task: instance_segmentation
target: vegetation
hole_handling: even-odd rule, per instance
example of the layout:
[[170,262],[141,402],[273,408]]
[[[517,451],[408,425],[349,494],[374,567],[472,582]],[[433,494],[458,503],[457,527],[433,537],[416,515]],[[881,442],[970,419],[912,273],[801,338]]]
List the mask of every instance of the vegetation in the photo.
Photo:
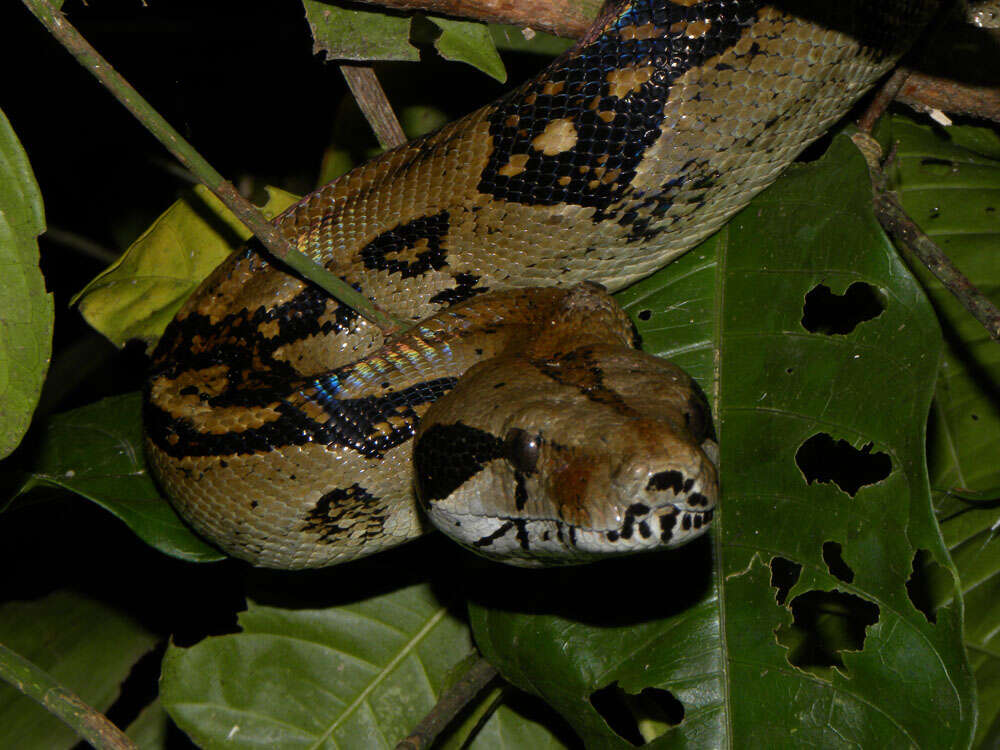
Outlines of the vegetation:
[[[152,140],[18,6],[4,25],[31,43],[0,106],[0,457],[0,564],[9,572],[0,591],[0,645],[0,674],[53,707],[65,694],[12,664],[32,663],[122,728],[142,747],[393,747],[482,654],[504,677],[476,696],[439,740],[440,747],[842,747],[994,747],[1000,740],[1000,390],[1000,349],[932,276],[900,255],[875,221],[866,164],[845,132],[828,137],[718,233],[666,269],[618,294],[651,350],[691,371],[713,400],[725,491],[711,535],[681,550],[563,570],[525,571],[490,564],[435,536],[330,571],[265,573],[225,559],[181,524],[144,469],[138,394],[144,371],[144,352],[194,285],[248,233],[206,190],[190,188]],[[459,60],[500,79],[530,76],[563,43],[541,34],[528,44],[515,29],[344,10],[304,0],[311,28],[293,3],[173,3],[118,12],[74,3],[64,9],[83,32],[213,163],[270,214],[378,149],[334,66],[310,55],[309,48],[343,49],[337,30],[379,59],[411,60],[377,68],[411,137],[480,104],[503,89]],[[887,171],[907,210],[986,294],[1000,298],[1000,134],[975,123],[944,128],[898,112],[881,120],[876,135],[895,150]],[[12,686],[0,685],[0,746],[72,748],[84,719],[67,715],[72,730]]]

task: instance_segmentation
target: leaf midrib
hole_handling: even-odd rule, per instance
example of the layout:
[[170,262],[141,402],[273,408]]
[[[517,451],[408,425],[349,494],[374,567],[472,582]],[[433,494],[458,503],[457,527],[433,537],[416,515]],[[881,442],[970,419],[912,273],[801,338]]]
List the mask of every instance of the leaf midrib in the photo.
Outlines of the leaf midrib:
[[390,675],[404,658],[411,653],[433,628],[447,613],[446,608],[441,608],[432,615],[421,629],[417,631],[414,635],[368,684],[331,724],[325,732],[317,738],[316,742],[309,746],[309,750],[315,750],[340,727],[344,720],[355,711],[384,679]]

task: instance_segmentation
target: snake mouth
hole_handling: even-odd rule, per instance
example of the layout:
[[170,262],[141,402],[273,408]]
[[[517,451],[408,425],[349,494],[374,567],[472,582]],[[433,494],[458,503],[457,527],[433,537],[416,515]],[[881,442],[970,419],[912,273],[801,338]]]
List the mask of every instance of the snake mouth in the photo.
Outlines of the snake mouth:
[[621,524],[614,528],[578,526],[559,519],[498,516],[466,516],[446,527],[434,520],[440,529],[466,547],[491,559],[521,567],[576,564],[596,561],[601,558],[678,547],[704,534],[710,526],[714,516],[714,507],[696,511],[679,503],[671,502],[651,508],[636,502],[626,510]]
[[711,523],[714,516],[714,507],[701,510],[697,510],[676,502],[670,502],[650,510],[646,505],[637,503],[627,509],[622,524],[617,529],[603,530],[598,529],[586,530],[596,533],[603,533],[610,543],[628,542],[636,537],[636,546],[645,546],[642,541],[657,537],[658,543],[654,542],[655,546],[677,546],[703,533]]

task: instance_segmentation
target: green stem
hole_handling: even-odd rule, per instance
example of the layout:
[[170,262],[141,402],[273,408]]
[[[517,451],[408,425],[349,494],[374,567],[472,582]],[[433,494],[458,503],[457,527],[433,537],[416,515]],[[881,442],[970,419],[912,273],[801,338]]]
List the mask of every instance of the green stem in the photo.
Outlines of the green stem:
[[0,679],[6,681],[23,694],[31,698],[70,727],[75,733],[98,750],[137,750],[137,746],[102,714],[96,711],[85,703],[76,695],[58,683],[42,669],[0,644]]
[[276,228],[218,172],[120,75],[107,62],[47,0],[22,0],[26,6],[62,45],[116,97],[168,150],[227,206],[254,234],[271,254],[278,258],[306,279],[322,288],[339,301],[349,306],[387,333],[403,328],[401,323],[376,307],[362,294],[290,245]]

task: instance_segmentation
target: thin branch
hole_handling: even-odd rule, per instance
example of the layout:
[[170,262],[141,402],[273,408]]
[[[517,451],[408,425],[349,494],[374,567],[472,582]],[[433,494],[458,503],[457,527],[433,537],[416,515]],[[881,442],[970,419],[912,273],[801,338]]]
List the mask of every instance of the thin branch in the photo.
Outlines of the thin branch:
[[356,311],[388,333],[401,327],[400,323],[376,307],[362,294],[290,245],[275,225],[270,222],[219,173],[156,112],[121,75],[116,72],[56,9],[46,0],[23,0],[25,5],[63,46],[89,71],[186,167],[200,179],[254,234],[271,253],[301,275]]
[[403,144],[407,139],[378,79],[372,67],[367,64],[342,63],[340,69],[359,107],[375,134],[381,146],[387,150]]
[[984,327],[991,337],[1000,344],[1000,310],[981,292],[971,282],[952,262],[940,247],[929,238],[906,213],[894,194],[885,188],[882,175],[883,185],[875,188],[873,197],[876,215],[886,232],[921,261],[931,272]]
[[868,134],[858,133],[853,139],[867,159],[872,183],[874,212],[883,229],[896,241],[898,245],[925,265],[931,272],[983,326],[991,337],[1000,344],[1000,310],[980,291],[968,279],[952,262],[940,247],[930,239],[908,215],[895,194],[888,187],[888,181],[874,154],[878,146]]
[[42,669],[0,644],[0,678],[25,695],[31,698],[70,727],[75,733],[98,750],[137,750],[137,746],[102,714],[90,707],[76,695],[58,683]]
[[411,734],[396,746],[396,750],[425,750],[458,714],[470,702],[497,676],[498,672],[486,659],[480,657],[470,667],[458,682],[442,695],[432,710],[420,721]]
[[602,5],[602,0],[360,0],[360,2],[401,10],[418,10],[493,23],[511,24],[570,38],[579,38],[591,26]]
[[56,227],[49,226],[43,235],[44,239],[80,253],[106,265],[114,262],[119,258],[119,254],[88,238],[76,233]]
[[918,111],[940,110],[953,115],[964,115],[989,120],[1000,123],[1000,88],[993,86],[978,86],[960,83],[948,79],[912,71],[897,95],[897,100]]
[[873,98],[867,109],[858,122],[859,129],[865,133],[870,133],[875,123],[893,101],[910,74],[908,70],[900,67],[896,69],[880,88]]

